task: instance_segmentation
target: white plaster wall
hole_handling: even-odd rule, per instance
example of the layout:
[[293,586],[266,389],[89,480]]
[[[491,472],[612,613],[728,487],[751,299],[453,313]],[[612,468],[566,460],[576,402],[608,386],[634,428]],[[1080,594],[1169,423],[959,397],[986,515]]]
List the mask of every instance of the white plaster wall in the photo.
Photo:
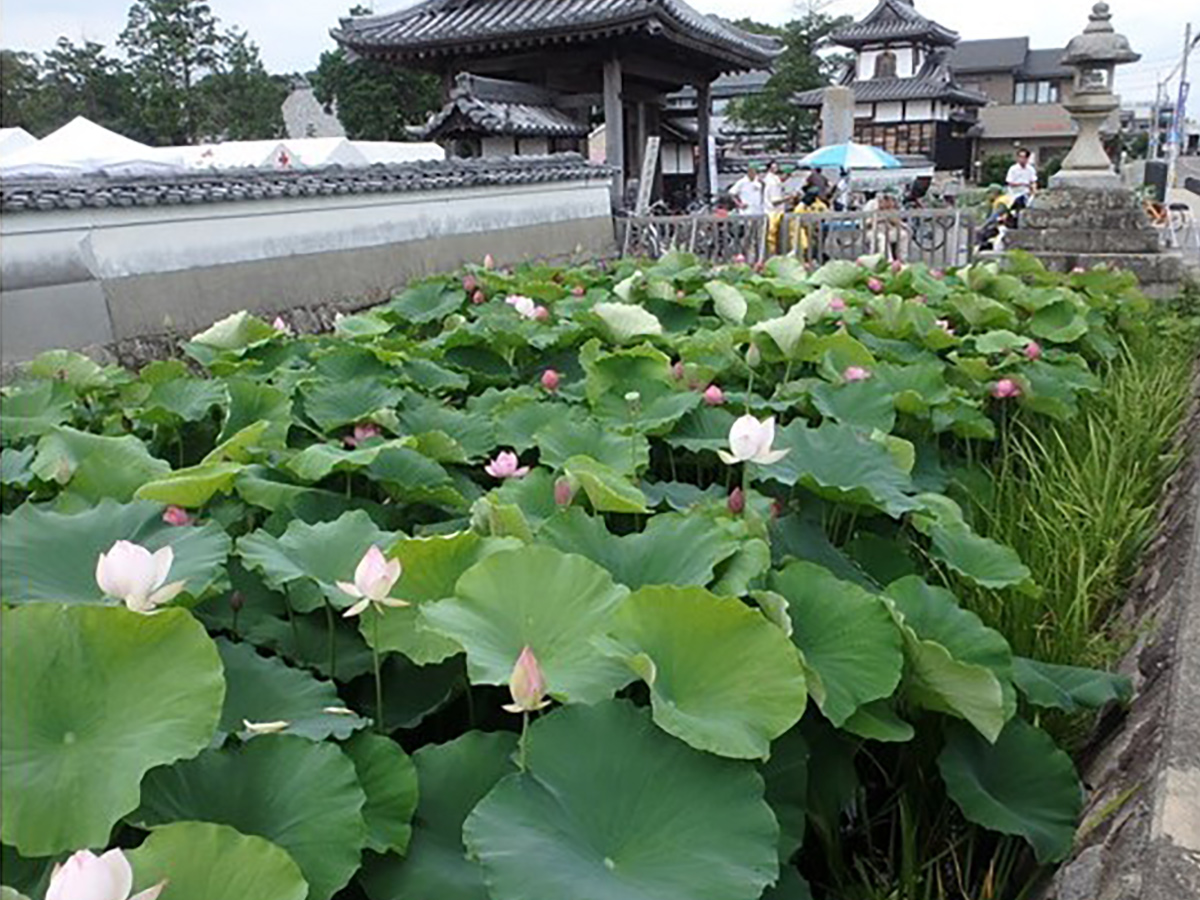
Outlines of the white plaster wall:
[[874,110],[873,104],[860,103],[855,105],[854,117],[857,119],[869,119],[873,116]]
[[[896,71],[897,77],[905,78],[913,76],[919,66],[918,55],[912,47],[890,47],[891,52],[896,55]],[[885,50],[881,49],[863,50],[858,53],[856,59],[856,77],[861,80],[868,80],[874,77],[877,56]]]
[[519,139],[519,149],[520,155],[545,155],[549,153],[549,142],[547,138],[543,137],[523,137]]
[[906,108],[907,112],[906,119],[909,121],[927,121],[933,118],[933,102],[928,100],[918,100],[914,101],[908,101]]
[[899,122],[903,120],[903,108],[901,102],[897,101],[890,101],[876,104],[876,109],[875,122],[882,123]]
[[598,178],[585,181],[388,194],[351,195],[140,208],[88,209],[8,214],[0,218],[0,237],[5,251],[0,256],[0,278],[5,290],[118,278],[315,253],[366,248],[451,235],[475,233],[610,215],[609,180]]
[[482,157],[503,156],[508,156],[515,155],[516,150],[514,139],[508,136],[489,136],[482,138]]

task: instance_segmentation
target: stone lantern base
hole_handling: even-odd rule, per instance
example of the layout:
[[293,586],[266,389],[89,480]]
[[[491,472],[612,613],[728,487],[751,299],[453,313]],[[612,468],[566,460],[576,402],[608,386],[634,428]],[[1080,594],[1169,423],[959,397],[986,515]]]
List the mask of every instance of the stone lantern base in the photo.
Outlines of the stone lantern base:
[[[1099,264],[1134,272],[1148,297],[1170,297],[1178,292],[1184,274],[1182,260],[1178,254],[1161,252],[1158,232],[1150,224],[1139,199],[1128,189],[1102,182],[1094,186],[1055,182],[1055,186],[1036,195],[1033,206],[1021,213],[1020,226],[1006,234],[1006,249],[1022,249],[1036,255],[1049,270],[1065,272],[1077,267],[1090,268]],[[1096,173],[1098,182],[1103,174]]]

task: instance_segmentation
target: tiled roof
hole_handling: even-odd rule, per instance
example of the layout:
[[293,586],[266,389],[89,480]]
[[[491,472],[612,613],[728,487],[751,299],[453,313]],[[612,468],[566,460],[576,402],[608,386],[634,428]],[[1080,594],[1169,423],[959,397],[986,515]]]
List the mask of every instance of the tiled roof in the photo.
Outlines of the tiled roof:
[[594,40],[638,31],[704,50],[739,68],[764,68],[783,48],[776,39],[746,32],[719,18],[699,13],[682,0],[425,0],[414,5],[383,15],[343,18],[331,34],[340,44],[359,55],[405,58],[450,54],[460,58],[473,53],[501,48],[507,51],[539,44]]
[[949,53],[948,64],[955,73],[968,73],[994,71],[1012,72],[1023,65],[1029,52],[1029,38],[999,38],[979,40],[961,41]]
[[1062,63],[1065,49],[1039,49],[1030,51],[1018,73],[1018,77],[1025,79],[1042,79],[1069,78],[1073,76],[1073,70]]
[[831,40],[845,46],[857,46],[886,40],[920,39],[937,44],[952,45],[960,39],[958,33],[944,27],[917,12],[911,0],[880,0],[877,6],[860,21],[831,35]]
[[354,169],[336,168],[299,171],[255,171],[185,174],[168,177],[114,178],[101,175],[77,178],[0,179],[0,208],[5,214],[57,210],[142,207],[374,193],[395,193],[477,186],[556,182],[610,177],[607,167],[592,165],[577,154],[556,154],[549,156],[476,159],[453,159]]
[[[964,105],[983,106],[989,101],[986,96],[962,88],[951,82],[930,78],[915,77],[911,78],[888,78],[853,81],[846,85],[854,90],[856,102],[865,103],[910,100],[946,100]],[[793,102],[802,108],[821,108],[824,89],[815,89],[794,95]]]
[[565,112],[554,107],[484,100],[474,97],[459,97],[452,100],[430,120],[425,129],[425,139],[435,140],[444,135],[467,132],[483,135],[538,136],[553,137],[586,137],[591,130],[587,124],[575,121]]

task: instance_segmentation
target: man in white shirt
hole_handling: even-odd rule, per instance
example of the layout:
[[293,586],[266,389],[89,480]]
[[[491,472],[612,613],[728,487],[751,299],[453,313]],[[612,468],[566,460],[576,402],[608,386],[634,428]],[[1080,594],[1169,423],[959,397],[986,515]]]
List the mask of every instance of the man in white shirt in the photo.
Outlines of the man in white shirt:
[[783,179],[780,174],[778,162],[773,161],[768,164],[766,172],[763,178],[763,191],[765,207],[768,213],[781,213],[786,211],[786,198]]
[[730,189],[730,194],[740,214],[748,216],[762,216],[765,211],[764,183],[758,176],[757,167],[752,165],[748,167],[747,174],[736,182]]
[[1017,154],[1017,162],[1010,167],[1006,176],[1007,191],[1010,197],[1015,198],[1023,196],[1030,200],[1036,194],[1038,177],[1036,168],[1030,161],[1030,152],[1024,148],[1020,148]]

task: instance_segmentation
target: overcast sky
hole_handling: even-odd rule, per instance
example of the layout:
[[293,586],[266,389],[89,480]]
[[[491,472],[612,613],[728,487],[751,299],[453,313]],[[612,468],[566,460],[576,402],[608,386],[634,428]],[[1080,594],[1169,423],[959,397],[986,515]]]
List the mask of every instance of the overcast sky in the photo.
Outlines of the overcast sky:
[[[274,71],[305,71],[313,67],[320,53],[332,45],[327,33],[354,0],[210,0],[210,5],[223,24],[245,27],[260,47],[268,67]],[[1029,35],[1035,47],[1061,47],[1084,26],[1090,5],[1086,0],[1000,0],[966,3],[961,0],[917,0],[917,8],[924,14],[959,32],[964,39]],[[1200,26],[1200,4],[1195,0],[1112,0],[1115,28],[1128,36],[1143,61],[1119,69],[1118,88],[1126,99],[1152,99],[1157,81],[1169,74],[1181,57],[1185,22],[1190,14],[1194,27]],[[0,46],[36,50],[51,46],[59,35],[113,44],[124,23],[130,0],[0,0]],[[779,23],[793,17],[805,0],[691,0],[698,9],[737,18],[752,9],[755,19]],[[826,5],[829,12],[860,17],[874,7],[876,0],[833,0]],[[409,5],[412,0],[376,0],[376,10],[383,12]],[[1200,88],[1193,91],[1189,108],[1193,118],[1200,114]],[[1200,53],[1193,53],[1191,82],[1200,82]],[[1171,96],[1178,89],[1178,77],[1172,81]]]

